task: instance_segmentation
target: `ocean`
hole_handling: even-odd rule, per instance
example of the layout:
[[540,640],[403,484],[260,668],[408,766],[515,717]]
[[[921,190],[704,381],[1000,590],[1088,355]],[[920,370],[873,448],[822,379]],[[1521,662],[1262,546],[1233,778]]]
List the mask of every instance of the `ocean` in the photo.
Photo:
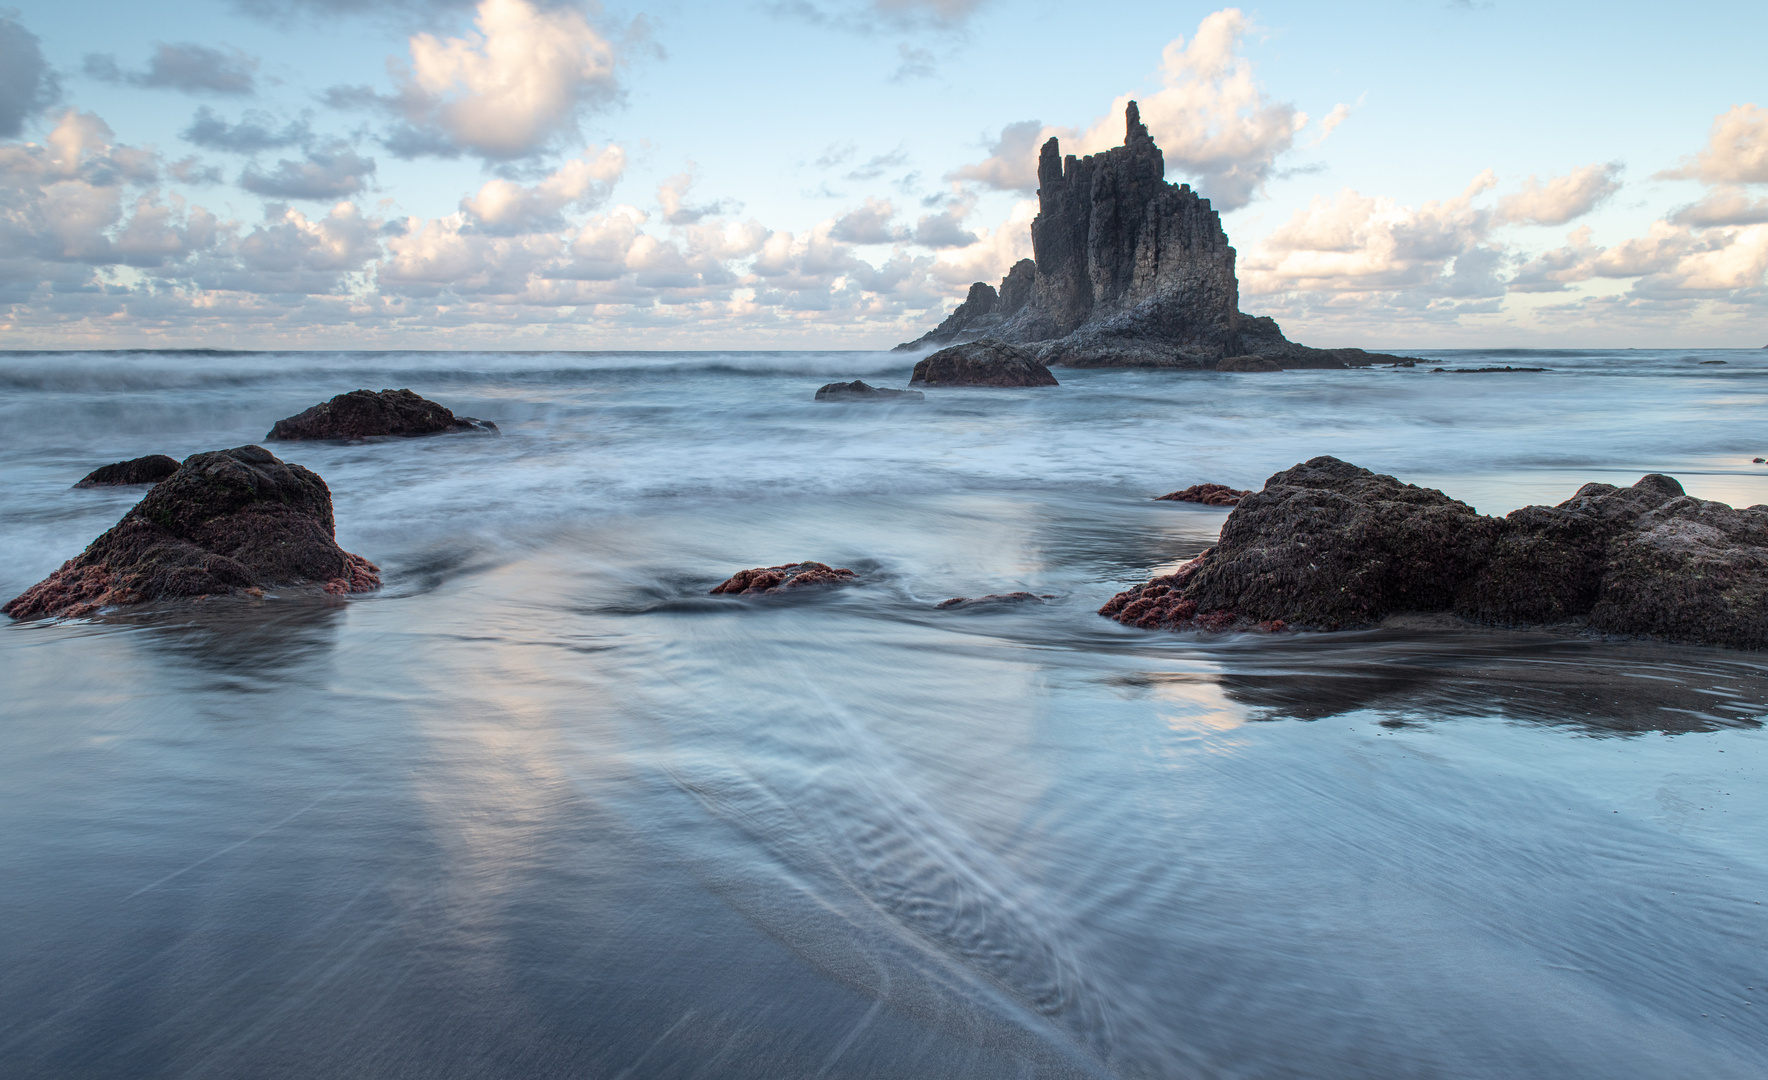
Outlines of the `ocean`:
[[[1451,494],[1490,514],[1664,471],[1702,498],[1768,504],[1768,350],[1427,351],[1418,367],[1264,374],[1058,369],[1055,389],[929,389],[925,404],[815,403],[814,389],[837,379],[906,386],[910,360],[887,353],[0,353],[0,595],[17,595],[114,523],[146,489],[69,489],[100,464],[259,443],[273,422],[348,389],[407,388],[499,426],[501,434],[268,446],[328,481],[342,545],[383,568],[380,593],[222,598],[0,627],[0,1074],[9,1077],[688,1077],[1759,1078],[1768,1070],[1768,664],[1755,653],[1413,620],[1337,634],[1205,635],[1136,631],[1095,614],[1105,600],[1211,545],[1228,511],[1152,498],[1202,481],[1257,488],[1272,472],[1324,453]],[[809,559],[855,570],[858,585],[761,600],[707,595],[735,570]],[[1044,603],[940,610],[940,600],[1022,590]],[[1545,371],[1461,375],[1437,368],[1544,367]]]

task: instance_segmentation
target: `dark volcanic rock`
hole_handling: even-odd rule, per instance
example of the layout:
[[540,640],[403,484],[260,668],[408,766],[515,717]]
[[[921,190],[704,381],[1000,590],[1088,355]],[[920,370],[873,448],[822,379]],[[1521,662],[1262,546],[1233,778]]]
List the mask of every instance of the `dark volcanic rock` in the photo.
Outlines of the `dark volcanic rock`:
[[79,488],[149,484],[155,484],[176,472],[179,467],[179,461],[166,455],[154,454],[108,465],[95,470],[73,486]]
[[1440,367],[1431,369],[1433,373],[1472,373],[1543,372],[1550,370],[1542,367],[1515,367],[1507,366],[1497,367],[1489,366],[1476,368],[1457,368],[1453,369]]
[[338,594],[379,588],[378,567],[336,545],[330,491],[320,477],[301,466],[283,463],[258,445],[194,454],[170,477],[156,486],[112,528],[49,577],[0,609],[14,618],[87,615],[105,607],[169,598],[209,596],[274,587],[313,584]]
[[1198,503],[1213,506],[1236,506],[1250,491],[1233,489],[1224,485],[1209,483],[1205,483],[1157,497],[1155,501],[1177,501]]
[[819,388],[815,395],[815,401],[924,401],[925,395],[919,391],[877,387],[873,387],[862,381],[856,380],[849,383],[832,383]]
[[458,417],[444,406],[421,397],[408,389],[384,390],[378,393],[364,389],[343,394],[276,423],[266,438],[274,441],[299,440],[359,439],[377,436],[414,436],[466,430],[496,431],[496,424],[467,417]]
[[936,328],[914,341],[900,344],[892,351],[915,351],[964,340],[972,340],[983,336],[1023,309],[1032,297],[1035,284],[1035,266],[1032,260],[1019,260],[1002,281],[999,291],[985,282],[973,283],[966,299]]
[[778,593],[783,590],[811,586],[842,584],[854,582],[858,579],[852,570],[833,568],[821,562],[807,561],[802,563],[752,569],[740,571],[724,582],[710,590],[711,594],[749,595]]
[[977,598],[955,597],[939,603],[935,607],[942,610],[984,608],[995,608],[1030,603],[1043,603],[1046,598],[1024,591],[1016,591],[1005,594],[988,594]]
[[944,386],[986,386],[1005,387],[1058,385],[1057,379],[1028,350],[989,339],[982,339],[943,349],[917,362],[913,370],[911,385]]
[[[985,336],[1018,344],[1039,343],[1038,358],[1049,365],[1201,368],[1224,357],[1257,355],[1285,367],[1342,367],[1405,359],[1353,350],[1318,350],[1287,341],[1274,320],[1240,313],[1234,249],[1223,231],[1217,211],[1187,185],[1166,184],[1164,160],[1131,101],[1126,108],[1125,145],[1089,157],[1062,156],[1057,138],[1043,145],[1038,165],[1039,212],[1031,227],[1035,262],[1016,265],[991,306],[979,282],[963,305],[936,330],[903,349]],[[1033,278],[1028,300],[1021,307],[1009,287],[1022,270]]]
[[1214,370],[1221,372],[1275,372],[1283,370],[1282,366],[1273,360],[1250,354],[1223,358],[1214,365]]
[[1603,632],[1757,649],[1768,646],[1768,505],[1740,509],[1687,496],[1675,479],[1653,473],[1627,489],[1591,483],[1559,506],[1526,506],[1501,519],[1483,516],[1443,495],[1322,456],[1273,476],[1262,491],[1244,498],[1225,523],[1220,543],[1179,570],[1114,597],[1100,613],[1142,627],[1223,629],[1273,621],[1327,629],[1369,625],[1402,612],[1448,613],[1499,625],[1573,625]]

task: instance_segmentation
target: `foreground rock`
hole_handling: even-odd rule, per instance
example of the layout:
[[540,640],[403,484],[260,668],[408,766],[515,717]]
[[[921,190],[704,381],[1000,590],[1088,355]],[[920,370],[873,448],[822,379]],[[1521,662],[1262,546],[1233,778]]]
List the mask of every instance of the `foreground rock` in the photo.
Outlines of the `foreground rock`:
[[447,408],[405,389],[375,392],[364,389],[342,394],[291,417],[276,422],[266,438],[273,441],[300,440],[349,440],[380,436],[416,436],[468,430],[496,431],[496,424],[469,417],[458,417]]
[[990,339],[983,339],[943,349],[917,362],[912,372],[911,385],[944,386],[1037,387],[1060,385],[1048,369],[1029,350]]
[[94,471],[75,484],[74,488],[155,484],[175,473],[179,467],[179,461],[168,456],[156,454],[107,465]]
[[1233,489],[1225,485],[1205,483],[1157,497],[1155,501],[1173,501],[1190,502],[1213,506],[1236,506],[1250,491]]
[[802,563],[752,569],[740,571],[724,582],[710,590],[711,594],[751,595],[776,593],[789,589],[850,583],[858,579],[852,570],[833,568],[821,562],[807,561]]
[[[1028,269],[1016,266],[997,294],[987,283],[976,283],[963,304],[933,332],[898,348],[914,348],[984,337],[1037,347],[1037,359],[1046,364],[1083,367],[1142,366],[1207,369],[1225,358],[1258,357],[1278,366],[1339,368],[1405,359],[1353,349],[1316,350],[1287,340],[1274,320],[1240,313],[1235,253],[1211,204],[1185,185],[1166,184],[1163,155],[1140,120],[1136,102],[1126,106],[1125,145],[1088,157],[1063,156],[1057,138],[1043,144],[1038,165],[1039,212],[1030,229],[1035,258]],[[1241,366],[1232,370],[1274,370]]]
[[285,464],[259,446],[194,454],[170,477],[158,484],[112,528],[45,580],[0,608],[13,619],[88,615],[102,608],[161,599],[199,597],[312,584],[336,595],[379,588],[378,567],[336,545],[330,491],[320,477],[299,465]]
[[895,401],[902,402],[925,401],[925,395],[919,391],[870,386],[862,381],[856,380],[849,383],[832,383],[819,388],[815,395],[815,401],[861,401],[874,402]]
[[1225,523],[1220,543],[1175,572],[1118,595],[1100,613],[1142,628],[1234,628],[1261,624],[1333,629],[1370,625],[1399,612],[1449,613],[1490,624],[1574,626],[1602,632],[1753,649],[1768,647],[1768,505],[1740,509],[1687,496],[1675,479],[1652,473],[1626,489],[1592,482],[1559,506],[1526,506],[1501,519],[1481,515],[1457,500],[1324,456],[1272,476],[1262,491],[1244,497]]

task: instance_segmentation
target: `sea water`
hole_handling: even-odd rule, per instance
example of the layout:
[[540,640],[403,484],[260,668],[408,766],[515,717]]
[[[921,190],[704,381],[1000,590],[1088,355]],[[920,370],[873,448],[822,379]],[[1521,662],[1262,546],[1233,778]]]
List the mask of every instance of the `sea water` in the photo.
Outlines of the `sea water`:
[[[146,453],[187,454],[261,441],[272,422],[345,390],[407,387],[498,426],[502,435],[271,445],[330,484],[341,544],[382,566],[385,589],[347,600],[291,591],[0,627],[0,1075],[11,1077],[1751,1077],[1768,1074],[1768,672],[1758,653],[1408,622],[1334,635],[1181,635],[1133,630],[1097,616],[1100,603],[1212,544],[1227,511],[1151,498],[1202,481],[1257,488],[1270,473],[1323,453],[1447,492],[1490,514],[1664,471],[1702,498],[1768,504],[1768,352],[1430,352],[1417,367],[1269,374],[1058,370],[1057,389],[929,389],[924,404],[816,403],[815,387],[838,378],[904,386],[906,358],[876,353],[0,353],[0,594],[22,592],[116,521],[145,488],[70,490],[93,467]],[[761,600],[707,595],[734,570],[807,558],[854,569],[858,586]],[[939,610],[940,600],[1022,590],[1043,603]],[[1453,373],[1484,366],[1545,367],[1547,372]]]

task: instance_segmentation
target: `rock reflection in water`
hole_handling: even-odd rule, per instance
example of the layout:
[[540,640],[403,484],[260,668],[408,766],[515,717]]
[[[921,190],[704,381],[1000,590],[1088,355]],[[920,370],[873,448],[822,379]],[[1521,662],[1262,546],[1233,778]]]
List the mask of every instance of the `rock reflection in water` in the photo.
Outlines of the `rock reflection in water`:
[[1406,620],[1392,620],[1379,629],[1363,633],[1307,634],[1260,642],[1256,650],[1237,644],[1222,647],[1220,684],[1230,698],[1254,710],[1253,718],[1315,720],[1362,710],[1377,712],[1389,724],[1481,716],[1585,727],[1597,732],[1689,732],[1760,726],[1768,711],[1768,665],[1751,655],[1704,648],[1576,636],[1407,625]]

